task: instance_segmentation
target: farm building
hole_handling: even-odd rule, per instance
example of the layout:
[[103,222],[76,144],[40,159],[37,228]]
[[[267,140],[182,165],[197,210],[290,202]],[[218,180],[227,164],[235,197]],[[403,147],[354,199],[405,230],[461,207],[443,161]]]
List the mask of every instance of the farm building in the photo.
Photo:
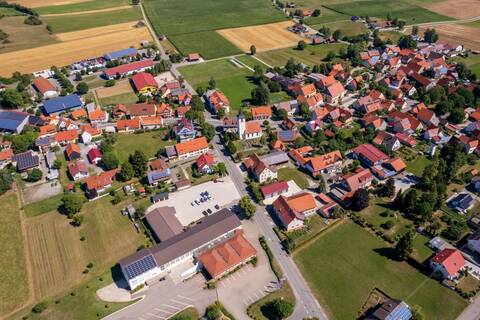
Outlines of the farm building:
[[44,101],[43,103],[43,107],[46,114],[50,115],[72,110],[82,107],[84,103],[78,95],[67,95]]
[[128,49],[119,50],[104,54],[104,58],[105,60],[110,61],[120,59],[127,57],[130,58],[136,56],[138,51],[134,48],[126,48]]
[[58,95],[58,91],[57,87],[52,84],[49,80],[44,78],[45,77],[38,77],[33,80],[33,85],[36,90],[41,94],[44,99],[52,98],[57,96]]
[[134,75],[131,79],[132,83],[135,88],[135,90],[141,94],[146,94],[154,92],[158,89],[158,85],[154,77],[149,73],[144,72]]
[[109,79],[113,79],[119,75],[122,76],[130,75],[136,72],[140,72],[148,70],[152,68],[155,64],[154,60],[148,59],[147,60],[143,60],[130,63],[121,65],[111,68],[105,70],[104,73],[105,78]]
[[0,114],[0,132],[7,132],[20,133],[28,122],[29,117],[28,113],[23,112],[11,111],[2,111]]

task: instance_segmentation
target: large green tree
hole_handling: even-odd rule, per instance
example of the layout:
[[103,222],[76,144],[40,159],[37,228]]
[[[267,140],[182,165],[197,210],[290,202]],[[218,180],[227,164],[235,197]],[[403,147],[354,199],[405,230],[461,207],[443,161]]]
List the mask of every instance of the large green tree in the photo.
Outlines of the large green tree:
[[83,206],[84,200],[81,196],[73,194],[74,193],[68,193],[70,194],[65,194],[62,198],[62,207],[65,211],[66,214],[71,217],[75,214],[81,211],[81,210]]
[[413,250],[413,242],[414,234],[411,230],[405,234],[401,236],[401,237],[394,248],[393,254],[394,253],[395,258],[400,261],[404,261],[408,259],[410,256]]
[[135,173],[136,177],[140,178],[144,176],[147,170],[148,159],[144,153],[142,151],[136,150],[134,153],[129,156],[129,161],[131,164]]

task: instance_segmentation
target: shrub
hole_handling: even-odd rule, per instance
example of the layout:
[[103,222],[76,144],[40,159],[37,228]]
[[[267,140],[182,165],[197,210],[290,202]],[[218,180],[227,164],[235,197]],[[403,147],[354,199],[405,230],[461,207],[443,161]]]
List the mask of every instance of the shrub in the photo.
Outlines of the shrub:
[[43,301],[37,304],[32,308],[32,312],[37,314],[41,313],[47,309],[48,307],[48,303],[45,301]]

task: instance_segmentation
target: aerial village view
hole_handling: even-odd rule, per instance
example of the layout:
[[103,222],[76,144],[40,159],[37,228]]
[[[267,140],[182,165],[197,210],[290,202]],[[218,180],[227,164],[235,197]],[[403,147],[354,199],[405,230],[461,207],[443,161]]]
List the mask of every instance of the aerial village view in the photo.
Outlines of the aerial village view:
[[119,320],[335,320],[480,320],[480,0],[0,0],[0,319]]

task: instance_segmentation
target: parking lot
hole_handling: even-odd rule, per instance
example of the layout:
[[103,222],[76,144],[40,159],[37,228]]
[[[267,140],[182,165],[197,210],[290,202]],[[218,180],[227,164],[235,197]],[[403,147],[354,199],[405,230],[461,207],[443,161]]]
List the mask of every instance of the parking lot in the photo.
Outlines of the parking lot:
[[[150,211],[159,207],[170,206],[176,208],[176,216],[183,226],[187,226],[191,223],[200,219],[206,215],[216,212],[221,208],[227,206],[240,199],[240,195],[231,179],[227,176],[217,180],[216,183],[212,181],[188,188],[188,189],[169,194],[169,199],[154,204],[147,210]],[[208,195],[204,194],[208,191]]]

